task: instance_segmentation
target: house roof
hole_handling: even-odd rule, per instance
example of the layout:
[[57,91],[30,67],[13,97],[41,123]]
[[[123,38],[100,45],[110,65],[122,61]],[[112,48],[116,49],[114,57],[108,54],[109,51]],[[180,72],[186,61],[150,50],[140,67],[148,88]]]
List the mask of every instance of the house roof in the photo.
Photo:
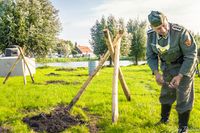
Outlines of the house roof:
[[77,47],[81,52],[82,53],[92,53],[92,50],[87,46],[82,46],[78,45]]

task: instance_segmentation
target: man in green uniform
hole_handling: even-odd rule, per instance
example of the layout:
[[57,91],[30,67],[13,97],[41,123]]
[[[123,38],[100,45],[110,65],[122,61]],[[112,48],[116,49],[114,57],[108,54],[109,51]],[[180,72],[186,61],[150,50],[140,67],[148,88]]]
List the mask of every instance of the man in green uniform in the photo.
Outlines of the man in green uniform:
[[[162,86],[161,93],[159,98],[161,105],[161,119],[159,123],[168,123],[169,119],[170,112],[172,104],[176,101],[177,102],[176,109],[178,113],[178,117],[179,121],[178,122],[179,126],[178,133],[187,133],[188,129],[188,123],[191,109],[192,110],[194,98],[194,92],[193,83],[195,71],[197,60],[197,47],[194,39],[190,32],[186,29],[180,25],[176,24],[169,23],[165,15],[158,11],[152,11],[148,16],[149,21],[152,29],[149,30],[147,34],[148,38],[147,39],[147,50],[146,52],[147,62],[153,73],[155,77],[157,83]],[[162,72],[159,71],[159,67]]]

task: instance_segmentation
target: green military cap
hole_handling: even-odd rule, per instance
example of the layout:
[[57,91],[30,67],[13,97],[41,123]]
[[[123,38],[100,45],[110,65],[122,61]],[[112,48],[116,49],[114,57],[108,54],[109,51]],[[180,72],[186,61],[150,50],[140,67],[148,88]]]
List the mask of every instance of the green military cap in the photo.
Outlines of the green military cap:
[[150,11],[152,12],[148,15],[148,19],[151,25],[151,26],[156,27],[162,24],[164,20],[165,17],[164,14],[158,11]]

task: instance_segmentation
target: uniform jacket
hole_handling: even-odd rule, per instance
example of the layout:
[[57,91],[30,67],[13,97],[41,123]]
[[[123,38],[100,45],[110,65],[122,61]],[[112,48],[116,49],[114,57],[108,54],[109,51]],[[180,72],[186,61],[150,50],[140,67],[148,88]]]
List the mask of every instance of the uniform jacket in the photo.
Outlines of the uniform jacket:
[[[168,23],[170,28],[167,38],[158,37],[160,36],[154,31],[152,29],[147,32],[147,48],[146,52],[147,62],[150,67],[152,71],[157,70],[159,70],[159,62],[161,62],[161,70],[164,71],[165,69],[169,69],[174,65],[180,64],[180,68],[178,73],[180,73],[183,75],[187,76],[191,76],[194,72],[196,67],[197,59],[197,48],[196,43],[193,37],[189,31],[183,27],[177,24]],[[155,46],[157,45],[164,46],[169,43],[169,48],[165,53],[161,53],[157,47]]]

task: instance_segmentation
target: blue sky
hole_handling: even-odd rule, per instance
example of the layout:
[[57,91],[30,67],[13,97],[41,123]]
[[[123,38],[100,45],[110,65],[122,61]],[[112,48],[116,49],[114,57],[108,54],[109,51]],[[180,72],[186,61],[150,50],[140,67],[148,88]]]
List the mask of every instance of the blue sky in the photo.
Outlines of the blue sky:
[[177,23],[182,25],[196,33],[200,31],[200,9],[199,4],[200,6],[200,1],[198,0],[158,0],[74,0],[76,1],[68,0],[50,0],[55,8],[59,10],[59,16],[63,30],[58,37],[66,40],[71,40],[73,43],[76,42],[81,45],[89,45],[90,35],[90,31],[91,27],[95,24],[96,20],[100,20],[103,15],[107,17],[111,14],[117,18],[123,18],[126,22],[130,19],[134,19],[138,18],[142,20],[147,20],[147,16],[151,10],[158,10],[163,12],[168,18],[169,22]]

